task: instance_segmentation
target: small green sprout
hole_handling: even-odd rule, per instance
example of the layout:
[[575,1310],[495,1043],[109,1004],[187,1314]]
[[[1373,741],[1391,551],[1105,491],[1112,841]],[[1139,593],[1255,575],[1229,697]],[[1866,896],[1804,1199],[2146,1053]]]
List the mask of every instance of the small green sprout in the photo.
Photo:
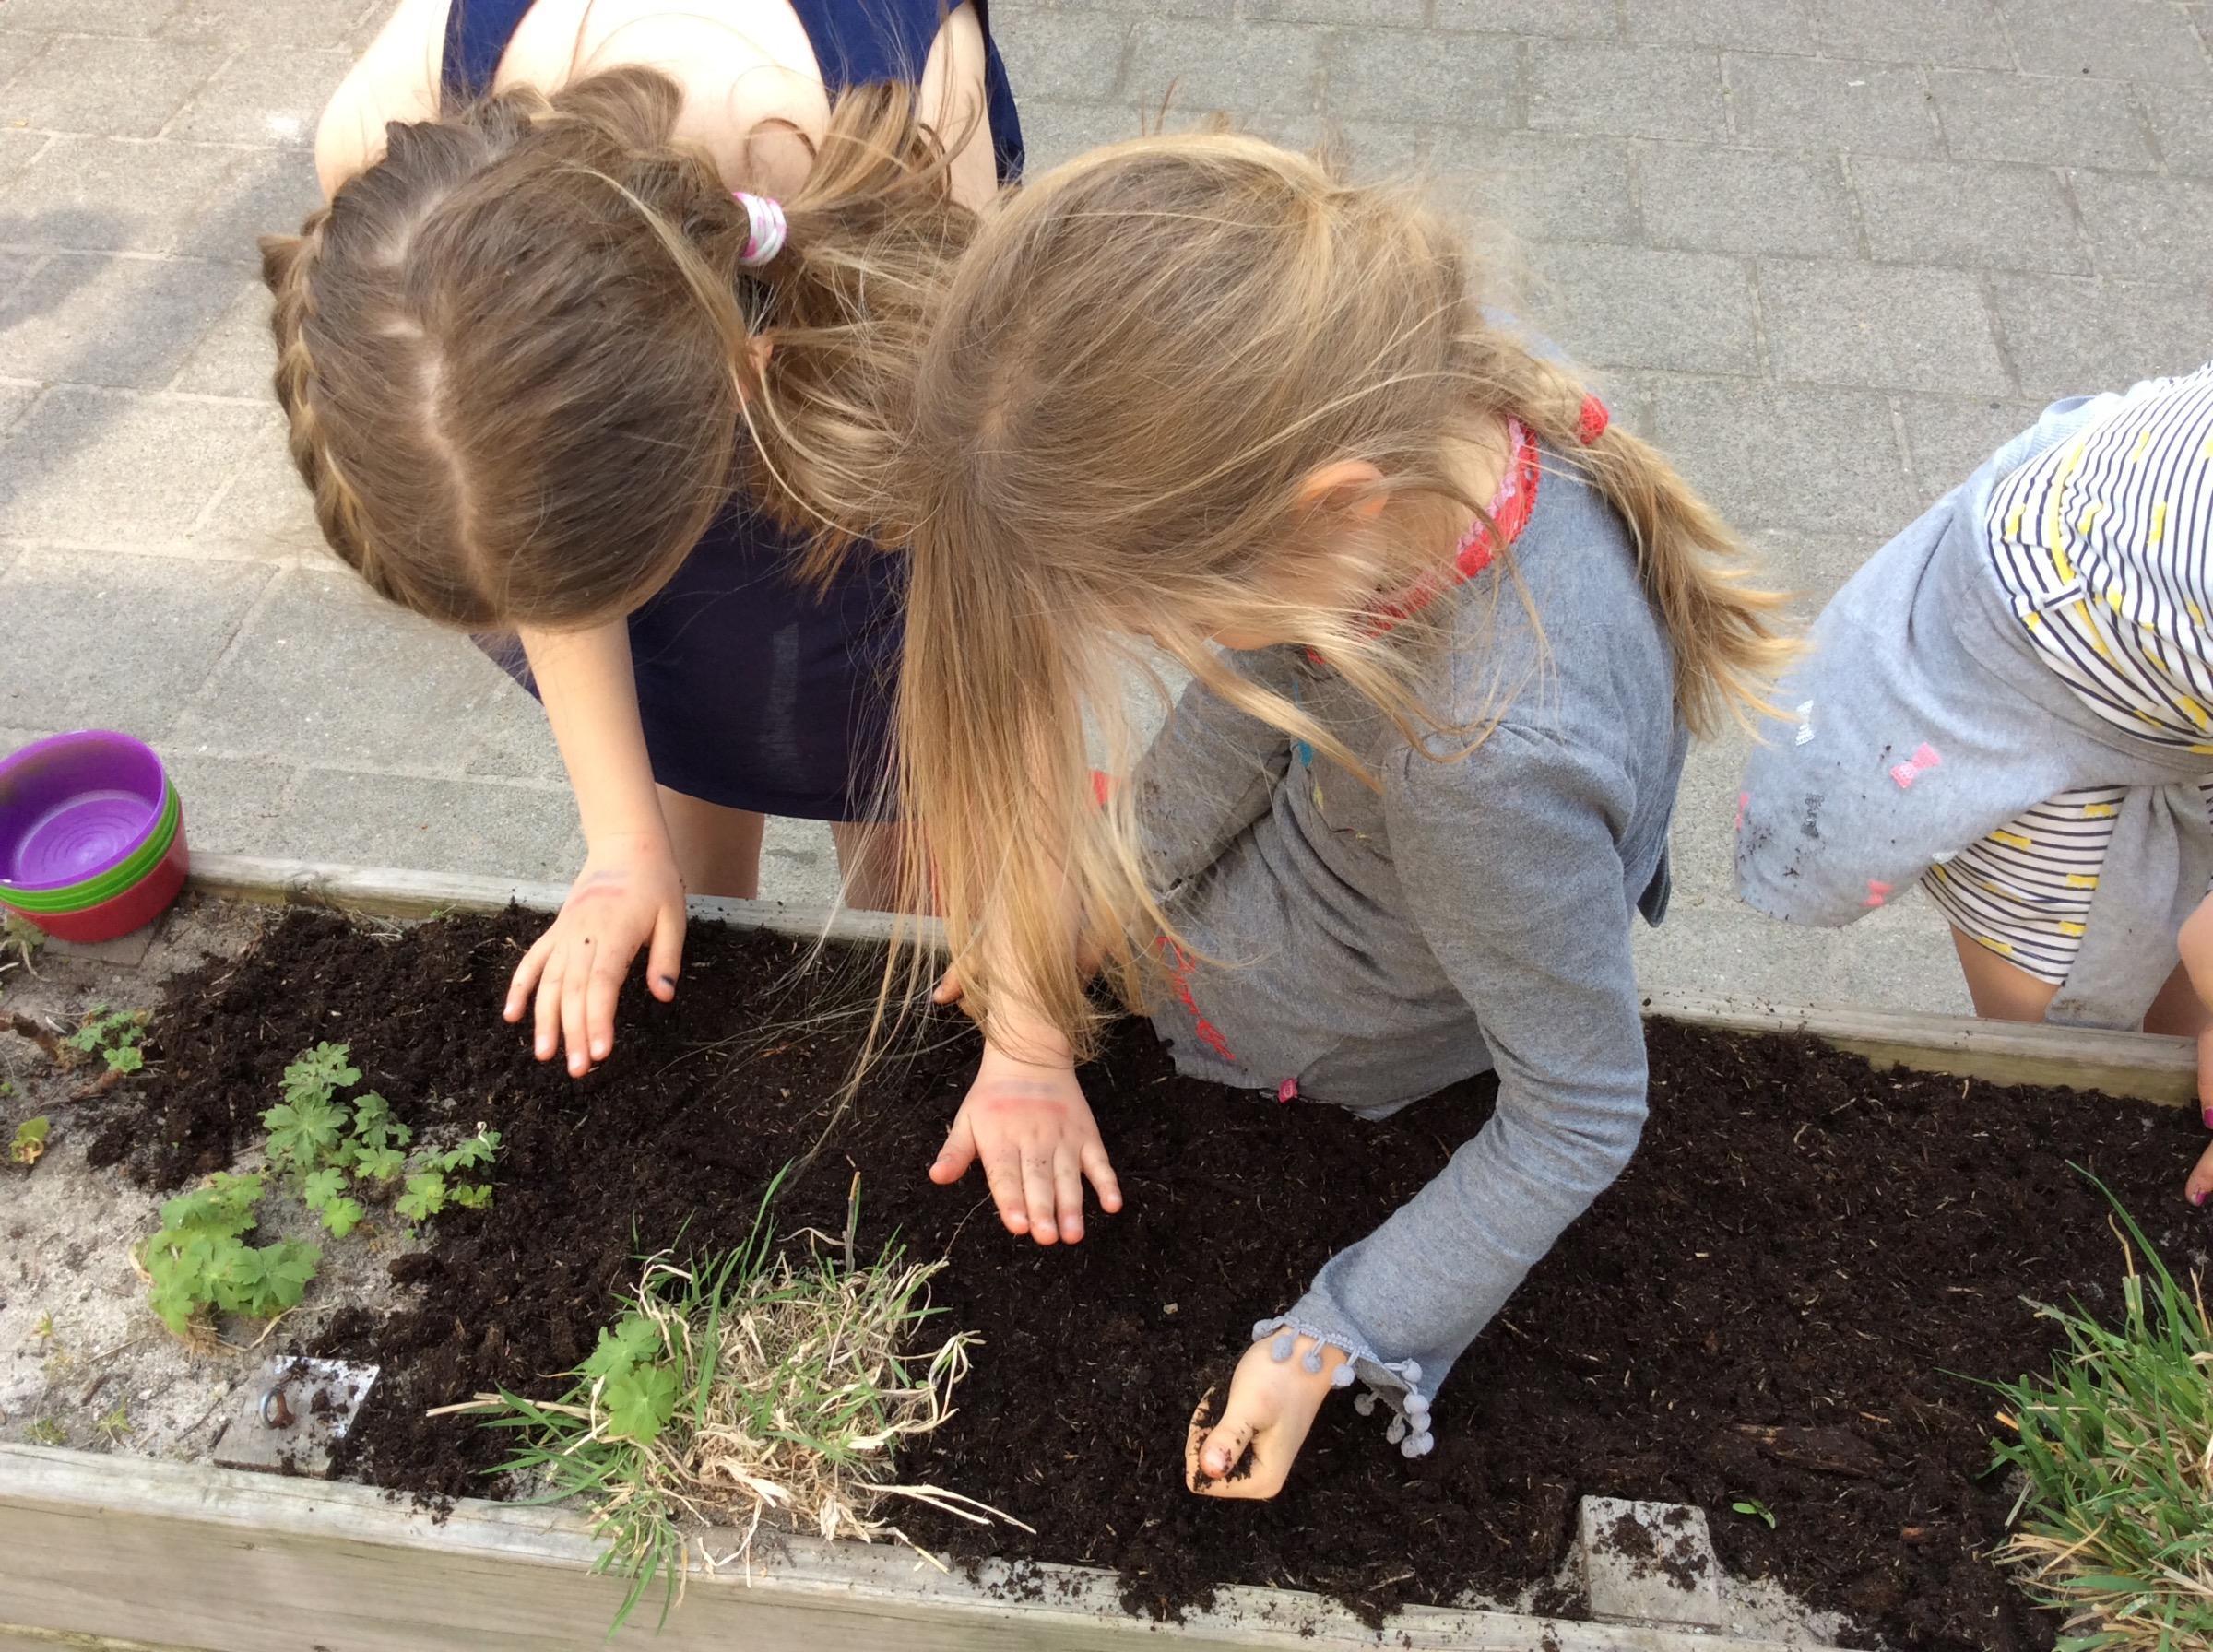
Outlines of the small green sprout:
[[1770,1530],[1777,1528],[1777,1517],[1765,1503],[1752,1497],[1732,1502],[1731,1508],[1734,1513],[1762,1521]]
[[77,1031],[63,1042],[67,1047],[84,1055],[101,1054],[112,1074],[122,1075],[138,1071],[144,1067],[142,1043],[148,1016],[147,1011],[110,1010],[106,1005],[98,1005],[87,1016]]
[[136,1433],[127,1412],[127,1404],[119,1403],[113,1410],[95,1424],[95,1431],[112,1444],[119,1443],[123,1438]]
[[49,1418],[41,1418],[35,1421],[29,1429],[29,1436],[32,1443],[51,1446],[65,1446],[68,1443],[67,1432],[62,1424]]
[[45,1115],[39,1115],[24,1121],[17,1127],[12,1139],[8,1154],[9,1160],[27,1168],[34,1165],[44,1154],[51,1127],[51,1118]]
[[42,1342],[53,1340],[56,1334],[53,1318],[50,1311],[42,1312],[33,1329],[34,1338]]

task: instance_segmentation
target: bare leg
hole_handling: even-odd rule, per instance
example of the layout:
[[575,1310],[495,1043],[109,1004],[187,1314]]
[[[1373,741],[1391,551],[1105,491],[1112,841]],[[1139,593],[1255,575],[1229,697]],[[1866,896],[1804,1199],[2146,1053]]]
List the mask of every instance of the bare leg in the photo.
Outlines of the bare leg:
[[1954,926],[1951,934],[1978,1017],[2014,1021],[2041,1021],[2058,989],[2008,962]]
[[897,907],[902,828],[897,822],[834,822],[831,827],[843,880],[842,898],[846,905],[858,910],[892,911]]
[[2183,967],[2179,962],[2148,1011],[2142,1029],[2147,1032],[2195,1038],[2213,1029],[2213,1015],[2201,1001]]
[[662,786],[657,789],[674,856],[689,894],[749,899],[758,898],[760,865],[765,817],[756,812],[729,808]]

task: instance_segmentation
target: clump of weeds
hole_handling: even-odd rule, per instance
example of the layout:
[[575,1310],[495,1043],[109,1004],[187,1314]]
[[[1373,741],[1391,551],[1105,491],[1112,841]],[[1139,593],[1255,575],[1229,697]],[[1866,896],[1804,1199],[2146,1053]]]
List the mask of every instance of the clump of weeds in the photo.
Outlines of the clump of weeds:
[[320,1245],[302,1240],[248,1244],[272,1182],[290,1188],[333,1239],[345,1239],[366,1221],[369,1203],[388,1203],[411,1224],[427,1221],[450,1206],[482,1210],[493,1196],[490,1184],[460,1178],[487,1172],[499,1148],[499,1134],[482,1127],[450,1150],[408,1152],[414,1133],[374,1092],[340,1099],[361,1078],[346,1045],[322,1043],[303,1052],[283,1071],[280,1101],[263,1113],[267,1171],[245,1174],[218,1174],[201,1187],[162,1205],[162,1228],[140,1245],[135,1257],[150,1285],[150,1305],[173,1334],[190,1342],[208,1342],[218,1312],[272,1319],[298,1305],[323,1261]]
[[[943,1423],[976,1339],[954,1332],[929,1350],[917,1346],[932,1310],[927,1286],[943,1263],[911,1263],[895,1245],[864,1264],[854,1257],[858,1177],[842,1241],[807,1229],[780,1245],[769,1218],[781,1174],[764,1197],[747,1243],[725,1256],[680,1267],[665,1254],[646,1259],[636,1288],[560,1399],[541,1402],[502,1391],[441,1411],[490,1413],[491,1425],[517,1431],[522,1441],[502,1469],[542,1476],[546,1501],[581,1495],[607,1548],[598,1568],[625,1573],[631,1584],[614,1623],[618,1630],[657,1576],[664,1583],[663,1618],[680,1595],[693,1550],[711,1571],[747,1562],[763,1522],[836,1537],[908,1541],[890,1516],[898,1500],[919,1501],[980,1524],[1007,1516],[954,1493],[895,1481],[898,1445]],[[719,1536],[730,1546],[719,1555],[709,1545]]]
[[2067,1342],[2050,1376],[1995,1386],[2006,1403],[1998,1419],[2014,1435],[1996,1444],[1996,1465],[2018,1472],[2024,1483],[2001,1556],[2018,1567],[2020,1585],[2039,1603],[2066,1615],[2058,1646],[2066,1652],[2180,1652],[2213,1646],[2213,1328],[2196,1276],[2186,1288],[2172,1274],[2133,1219],[2114,1201],[2125,1269],[2121,1322],[2110,1327],[2078,1311],[2041,1305],[2038,1313],[2060,1327]]

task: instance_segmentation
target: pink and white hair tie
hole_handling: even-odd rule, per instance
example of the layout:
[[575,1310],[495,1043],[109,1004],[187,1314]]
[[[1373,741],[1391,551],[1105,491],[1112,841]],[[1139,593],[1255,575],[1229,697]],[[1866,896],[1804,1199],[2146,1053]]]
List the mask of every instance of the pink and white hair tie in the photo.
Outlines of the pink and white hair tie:
[[743,192],[734,192],[734,199],[745,208],[749,221],[749,237],[740,255],[741,266],[755,267],[768,264],[783,250],[787,238],[787,225],[783,206],[774,199]]

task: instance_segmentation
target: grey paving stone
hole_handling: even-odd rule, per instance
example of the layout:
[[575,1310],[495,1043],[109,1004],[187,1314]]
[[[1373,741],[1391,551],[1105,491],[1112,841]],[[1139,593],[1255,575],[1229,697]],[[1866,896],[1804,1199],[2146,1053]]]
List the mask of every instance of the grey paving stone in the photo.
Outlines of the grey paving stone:
[[1311,112],[1320,105],[1321,30],[1300,24],[1259,24],[1226,30],[1208,22],[1158,18],[1140,26],[1126,85],[1142,107],[1158,108],[1173,88],[1175,107],[1193,111],[1220,110],[1249,117]]
[[[1968,1014],[1971,1009],[1942,915],[1916,891],[1893,895],[1885,908],[1839,931],[1783,926],[1747,910],[1731,895],[1677,902],[1658,931],[1637,926],[1632,939],[1639,984],[1644,989],[1784,1006],[1827,1006]],[[1729,819],[1692,831],[1677,818],[1676,854],[1684,863],[1699,864],[1728,856]]]
[[2035,422],[2044,404],[2034,400],[1997,396],[1969,397],[1920,395],[1903,398],[1903,417],[1910,457],[1921,490],[1931,502],[1969,477],[2001,446]]
[[1815,58],[1729,53],[1722,58],[1739,140],[1768,148],[1829,151],[1835,149],[1911,157],[1936,155],[1938,137],[1921,69]]
[[267,289],[256,277],[243,277],[234,270],[219,269],[215,273],[227,277],[232,297],[215,325],[199,339],[168,387],[175,391],[260,400],[269,398],[276,354],[270,325],[271,299]]
[[1141,136],[1152,125],[1148,114],[1132,103],[1090,103],[1024,100],[1021,112],[1029,174],[1033,177],[1091,148]]
[[1997,275],[1991,277],[1992,296],[2003,344],[2017,371],[2024,395],[2047,399],[2126,386],[2139,378],[2191,371],[2213,355],[2213,297],[2203,289],[2048,277]]
[[1714,255],[1627,247],[1561,245],[1533,249],[1531,260],[1537,281],[1535,316],[1571,358],[1595,368],[1653,369],[1711,373],[1755,373],[1758,366],[1750,279],[1743,261]]
[[368,8],[361,0],[284,0],[274,6],[267,0],[183,0],[163,27],[165,36],[241,44],[248,42],[264,47],[338,48],[349,45],[355,27]]
[[0,649],[0,699],[12,720],[46,727],[111,726],[148,739],[164,736],[210,670],[270,576],[267,570],[248,564],[205,564],[182,580],[177,563],[167,558],[40,549],[27,549],[0,581],[0,604],[9,615],[10,647]]
[[1614,0],[1436,0],[1435,27],[1447,30],[1465,30],[1522,35],[1614,38],[1620,32]]
[[1843,584],[1887,540],[1876,533],[1845,533],[1793,527],[1748,530],[1745,536],[1759,572],[1759,584],[1790,595],[1793,615],[1801,624],[1809,622]]
[[1529,124],[1532,127],[1627,136],[1717,141],[1728,136],[1718,53],[1708,52],[1580,41],[1540,41],[1530,44]]
[[1640,239],[1626,140],[1546,133],[1472,131],[1455,122],[1438,128],[1430,151],[1440,199],[1493,217],[1523,238],[1533,241],[1629,242]]
[[1921,161],[1874,156],[1853,157],[1850,162],[1871,251],[1877,261],[1943,264],[1995,269],[2088,273],[2090,266],[2058,179],[2049,171],[1982,163]]
[[53,37],[45,34],[24,32],[0,32],[0,94],[14,77],[37,60],[51,43]]
[[254,758],[220,755],[183,743],[170,741],[164,743],[160,754],[182,802],[186,837],[195,853],[265,856],[275,853],[268,845],[285,831],[284,820],[290,810],[286,793],[301,773],[295,766]]
[[177,9],[180,0],[6,0],[5,26],[11,30],[132,36],[152,36]]
[[2151,123],[2160,149],[2172,172],[2213,177],[2213,90],[2164,87],[2142,89],[2142,100]]
[[2005,33],[1988,0],[1805,0],[1819,47],[1840,57],[2003,69],[2014,66]]
[[2074,186],[2089,233],[2092,259],[2101,269],[2125,276],[2188,283],[2204,281],[2213,266],[2213,179],[2136,177],[2082,171],[2074,175]]
[[1748,52],[1805,53],[1815,47],[1810,22],[1798,0],[1626,0],[1628,38],[1640,42],[1724,47]]
[[2206,49],[2184,15],[2167,0],[2099,0],[2087,5],[2080,0],[1999,0],[2022,70],[2051,75],[2107,77],[2189,85],[2213,84],[2213,65],[2208,65]]
[[236,273],[218,266],[190,262],[64,254],[46,259],[0,302],[0,329],[9,372],[47,381],[157,389],[169,383],[198,339],[220,319],[235,292]]
[[242,405],[65,388],[48,392],[0,445],[0,536],[133,547],[183,543],[203,509],[214,499],[249,443],[260,411]]
[[1758,267],[1760,310],[1773,375],[1778,381],[1940,391],[2006,391],[2010,383],[1994,345],[1978,278],[1968,272],[1922,267],[1875,266],[1854,262],[1763,260]]
[[296,569],[284,571],[202,696],[179,722],[179,733],[216,749],[298,761],[461,773],[486,708],[512,685],[467,640],[373,599],[349,574]]
[[192,538],[195,547],[235,555],[302,559],[312,566],[337,567],[324,540],[314,513],[312,497],[291,461],[287,443],[287,422],[273,399],[250,405],[252,430],[231,481],[203,517]]
[[182,254],[259,266],[258,237],[265,233],[297,233],[305,217],[323,202],[310,149],[290,148],[243,153],[176,243]]
[[1858,237],[1840,165],[1835,158],[1696,146],[1644,145],[1636,149],[1645,225],[1655,245],[1719,251],[1816,256],[1857,254]]
[[0,192],[0,242],[64,250],[175,252],[195,235],[197,220],[241,158],[237,150],[173,143],[139,143],[93,136],[55,139]]
[[1325,109],[1341,116],[1399,120],[1461,121],[1507,127],[1521,125],[1520,43],[1509,37],[1479,35],[1414,35],[1385,31],[1360,33],[1338,30],[1323,50]]
[[821,822],[771,819],[764,832],[761,878],[763,895],[798,904],[827,905],[838,901],[840,881],[834,846],[826,825]]
[[291,146],[312,145],[319,112],[352,65],[349,53],[256,47],[235,56],[211,77],[173,122],[166,136],[201,142]]
[[550,785],[567,785],[566,773],[548,720],[537,702],[518,686],[510,684],[507,690],[493,693],[482,714],[476,742],[465,764],[469,774],[536,781]]
[[63,35],[9,85],[6,96],[6,115],[41,130],[151,138],[221,64],[221,48],[168,41],[140,41]]
[[1243,0],[1241,18],[1259,22],[1298,22],[1352,26],[1355,28],[1419,29],[1426,20],[1427,0],[1352,0],[1351,4],[1332,5],[1330,0]]
[[1932,75],[1930,82],[1951,154],[1962,159],[2148,170],[2154,160],[2136,119],[2131,88],[2125,82],[2074,77],[1942,70]]
[[1886,395],[1863,391],[1793,388],[1765,390],[1725,380],[1681,380],[1659,384],[1653,398],[1656,440],[1728,519],[1744,528],[1794,525],[1888,536],[1909,520],[1917,506],[1902,468]]
[[0,184],[5,184],[34,162],[44,150],[58,140],[45,134],[25,130],[0,129]]
[[26,384],[12,384],[0,386],[0,434],[13,428],[37,400],[41,393],[37,387]]
[[271,823],[262,854],[366,867],[434,869],[546,881],[566,881],[576,870],[569,844],[574,830],[574,807],[564,794],[526,787],[318,768],[302,773],[294,783],[282,816]]
[[1025,136],[1030,100],[1100,102],[1113,98],[1121,88],[1136,26],[1129,16],[1112,11],[1070,11],[1009,7],[993,10],[993,31],[1024,108]]
[[[0,543],[0,576],[5,576],[22,554],[22,547]],[[0,729],[0,740],[4,740],[8,731]]]

